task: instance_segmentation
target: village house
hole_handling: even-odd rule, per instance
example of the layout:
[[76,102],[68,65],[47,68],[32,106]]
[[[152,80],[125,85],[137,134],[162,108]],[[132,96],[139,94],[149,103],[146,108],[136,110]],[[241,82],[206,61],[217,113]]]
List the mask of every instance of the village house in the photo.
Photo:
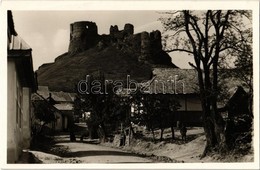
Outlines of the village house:
[[168,98],[173,98],[179,102],[180,106],[176,112],[174,118],[175,116],[175,122],[180,121],[184,122],[188,126],[203,126],[202,119],[202,110],[199,93],[199,88],[197,78],[196,70],[192,69],[168,68],[153,68],[153,78],[145,83],[144,94],[149,95],[157,95],[162,96]]
[[37,91],[37,82],[34,75],[32,57],[32,49],[28,45],[16,32],[14,27],[14,23],[11,11],[8,11],[8,35],[7,46],[8,52],[7,61],[8,77],[7,102],[8,100],[7,119],[7,163],[15,163],[18,159],[23,149],[30,147],[31,135],[31,111],[31,93]]
[[32,95],[32,101],[35,102],[40,102],[44,100],[48,101],[48,99],[50,96],[51,94],[51,98],[55,101],[51,107],[53,107],[55,110],[54,115],[55,113],[55,119],[56,121],[47,125],[50,129],[56,132],[64,131],[68,131],[68,127],[69,119],[72,119],[73,117],[73,104],[75,97],[76,94],[75,93],[57,92],[51,92],[47,86],[39,86],[37,92]]
[[[192,69],[168,68],[153,68],[153,78],[150,80],[144,83],[144,93],[148,95],[159,95],[174,98],[178,100],[180,107],[177,111],[175,117],[176,121],[183,121],[192,126],[203,126],[202,119],[202,110],[200,98],[200,94],[198,82],[197,74],[196,70]],[[218,107],[220,111],[224,110],[228,108],[230,109],[234,102],[232,101],[241,101],[236,107],[241,111],[243,110],[242,105],[248,106],[245,97],[240,97],[247,95],[248,91],[247,87],[243,85],[242,81],[234,77],[227,77],[222,80],[222,83],[225,84],[226,89],[225,90],[226,99],[218,102]],[[237,109],[235,112],[239,112]],[[241,107],[238,106],[241,105]]]

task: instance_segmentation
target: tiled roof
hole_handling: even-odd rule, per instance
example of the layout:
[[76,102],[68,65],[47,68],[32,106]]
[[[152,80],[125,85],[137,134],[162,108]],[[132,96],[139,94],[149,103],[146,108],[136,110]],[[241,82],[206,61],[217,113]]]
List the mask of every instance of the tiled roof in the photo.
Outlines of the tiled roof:
[[[169,93],[173,93],[175,84],[173,83],[173,89],[171,86],[163,89],[162,83],[166,84],[167,86],[167,82],[173,82],[175,81],[175,75],[176,77],[176,91],[178,94],[182,94],[182,93],[186,94],[199,93],[199,88],[197,72],[195,69],[190,69],[170,68],[154,68],[153,73],[153,79],[152,79],[147,82],[148,83],[151,90],[149,91],[152,93],[158,92],[156,93],[162,93],[164,89],[166,94]],[[240,79],[233,77],[225,77],[224,79],[218,80],[223,84],[225,85],[228,90],[227,92],[230,98],[233,95],[237,89],[238,86],[242,86],[245,90],[247,93],[248,89],[243,83]],[[228,71],[233,71],[231,70],[225,70]],[[184,88],[183,86],[184,83]]]
[[[199,92],[199,88],[198,83],[197,74],[196,70],[192,69],[169,68],[168,68],[154,68],[153,71],[153,76],[151,80],[142,83],[138,83],[139,88],[141,88],[142,92],[142,93],[149,94],[198,94]],[[131,89],[124,88],[119,90],[118,89],[117,94],[121,96],[127,96],[132,93],[133,93],[137,92],[135,88]]]
[[192,69],[188,69],[170,68],[154,68],[153,72],[153,76],[154,78],[147,82],[146,85],[147,89],[147,93],[154,94],[190,94],[199,93],[199,89],[197,75],[196,70]]
[[[63,91],[59,92],[53,92],[49,91],[47,86],[39,86],[39,90],[36,92],[44,98],[47,99],[49,97],[49,93],[51,93],[53,99],[58,102],[73,102],[75,98],[76,94],[75,93],[71,93],[61,92]],[[35,94],[36,95],[32,95],[32,100],[42,100],[39,96]]]
[[64,103],[62,104],[55,104],[54,106],[59,110],[73,110],[73,104],[69,103]]

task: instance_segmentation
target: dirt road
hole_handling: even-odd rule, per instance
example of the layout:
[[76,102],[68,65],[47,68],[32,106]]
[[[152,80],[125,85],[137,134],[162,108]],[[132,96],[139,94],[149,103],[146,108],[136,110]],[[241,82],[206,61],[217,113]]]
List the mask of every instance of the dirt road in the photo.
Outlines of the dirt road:
[[134,154],[130,153],[114,148],[99,145],[92,141],[80,142],[70,142],[65,138],[60,137],[59,141],[55,146],[58,148],[66,148],[67,152],[63,155],[59,154],[59,156],[52,154],[39,151],[29,151],[34,154],[37,159],[43,163],[148,163],[152,162],[152,160],[142,157],[138,156]]

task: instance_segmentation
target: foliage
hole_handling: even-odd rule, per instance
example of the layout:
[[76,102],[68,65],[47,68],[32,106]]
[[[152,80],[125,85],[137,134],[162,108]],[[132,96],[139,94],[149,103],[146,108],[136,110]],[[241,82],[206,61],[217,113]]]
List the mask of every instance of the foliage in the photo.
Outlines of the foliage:
[[[125,127],[130,127],[131,131],[131,122],[136,123],[140,125],[145,125],[153,131],[156,127],[162,129],[173,126],[174,122],[174,112],[178,109],[179,105],[176,100],[168,96],[150,95],[143,95],[140,90],[136,90],[138,92],[131,95],[122,95],[114,93],[112,88],[113,87],[106,83],[107,93],[102,93],[96,94],[92,93],[86,94],[79,94],[81,99],[77,99],[75,109],[78,108],[77,110],[82,110],[82,112],[91,112],[90,116],[87,122],[90,131],[96,131],[101,130],[100,138],[104,138],[110,134],[117,130],[117,129],[122,122]],[[93,87],[91,82],[98,80],[101,82],[100,87],[104,89],[104,76],[100,73],[97,75],[90,77],[88,86],[89,88]],[[138,109],[138,113],[130,117],[130,107],[134,103]]]
[[[173,127],[175,122],[176,122],[174,113],[180,106],[179,102],[173,98],[166,95],[148,94],[143,94],[139,92],[133,95],[133,100],[135,104],[137,109],[133,116],[131,117],[131,121],[140,125],[145,125],[148,129],[152,131],[153,135],[153,139],[155,142],[155,138],[154,131],[156,129],[161,129],[161,141],[162,139],[163,131],[164,129],[169,127]],[[173,139],[174,137],[174,131],[173,133]]]
[[32,103],[34,110],[34,117],[36,121],[33,122],[33,128],[32,128],[35,135],[42,133],[43,127],[48,124],[52,122],[56,121],[55,114],[55,110],[47,101],[41,100],[39,101],[35,101]]
[[[227,56],[231,56],[230,58],[234,60],[233,65],[231,65],[222,55],[220,58],[220,65],[219,63],[220,71],[220,79],[223,80],[227,79],[231,77],[241,82],[240,86],[242,86],[248,91],[249,95],[249,109],[252,115],[253,90],[253,61],[252,40],[252,28],[250,27],[244,30],[239,32],[240,41],[234,41],[238,43],[236,43],[230,42],[230,46],[233,46],[233,48],[228,49],[226,54]],[[222,89],[225,89],[225,85],[221,82],[220,85],[223,86]]]
[[73,102],[73,110],[74,116],[77,120],[78,122],[80,117],[81,118],[82,118],[82,114],[83,112],[82,107],[82,103],[80,98],[77,94]]
[[[104,139],[114,131],[116,130],[120,122],[126,123],[128,117],[129,113],[129,107],[128,98],[120,97],[116,94],[114,92],[111,84],[107,83],[105,85],[104,75],[100,72],[97,74],[92,75],[89,79],[88,84],[89,89],[95,88],[93,82],[98,81],[102,92],[100,93],[79,94],[79,99],[75,102],[77,103],[74,108],[79,112],[91,112],[89,119],[86,122],[92,134],[97,134],[99,131],[99,137]],[[106,93],[103,92],[106,87]],[[98,135],[93,135],[96,137]]]

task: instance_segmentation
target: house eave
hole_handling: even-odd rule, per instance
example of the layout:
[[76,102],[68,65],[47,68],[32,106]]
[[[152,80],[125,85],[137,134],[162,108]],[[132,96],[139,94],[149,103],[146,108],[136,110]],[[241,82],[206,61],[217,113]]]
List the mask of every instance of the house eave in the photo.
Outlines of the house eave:
[[8,60],[10,60],[14,61],[17,69],[18,70],[17,73],[20,79],[22,87],[28,87],[32,89],[32,92],[36,92],[37,88],[37,81],[34,74],[33,67],[31,51],[32,51],[31,49],[27,49],[25,50],[8,50]]

